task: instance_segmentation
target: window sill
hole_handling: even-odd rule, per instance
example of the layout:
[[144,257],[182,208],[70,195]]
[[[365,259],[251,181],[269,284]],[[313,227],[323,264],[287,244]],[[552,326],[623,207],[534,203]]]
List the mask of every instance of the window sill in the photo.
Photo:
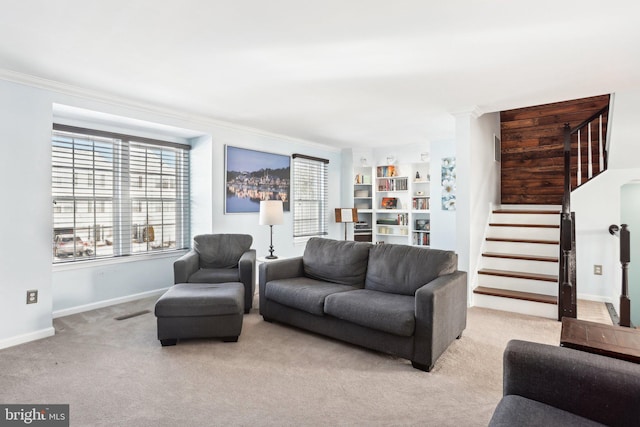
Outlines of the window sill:
[[106,265],[123,264],[127,263],[153,260],[167,258],[177,258],[188,252],[190,250],[188,249],[157,253],[150,253],[122,256],[118,257],[102,258],[78,261],[74,261],[52,264],[52,272],[73,270],[98,267]]

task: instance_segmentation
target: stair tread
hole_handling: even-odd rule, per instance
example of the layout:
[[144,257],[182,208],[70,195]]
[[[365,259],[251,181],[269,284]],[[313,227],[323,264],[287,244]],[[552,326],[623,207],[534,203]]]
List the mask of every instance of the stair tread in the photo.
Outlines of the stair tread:
[[503,253],[491,252],[484,252],[482,255],[487,257],[500,258],[535,261],[552,262],[558,262],[560,258],[552,256],[527,255],[521,254]]
[[549,295],[533,293],[509,290],[479,286],[474,289],[474,293],[493,296],[523,300],[557,305],[557,296]]
[[559,214],[562,212],[559,210],[546,210],[524,209],[496,209],[491,212],[502,214]]
[[501,227],[522,227],[527,228],[525,227],[534,228],[550,228],[559,229],[560,227],[559,225],[547,224],[529,224],[507,223],[489,223],[490,226]]
[[558,275],[553,275],[534,273],[530,273],[515,271],[500,270],[490,269],[482,269],[478,271],[478,274],[492,275],[496,276],[518,278],[536,280],[554,282],[558,282]]
[[489,241],[507,242],[522,243],[546,244],[552,244],[557,245],[560,243],[559,240],[550,240],[528,239],[523,239],[503,238],[491,237],[487,237],[486,240]]

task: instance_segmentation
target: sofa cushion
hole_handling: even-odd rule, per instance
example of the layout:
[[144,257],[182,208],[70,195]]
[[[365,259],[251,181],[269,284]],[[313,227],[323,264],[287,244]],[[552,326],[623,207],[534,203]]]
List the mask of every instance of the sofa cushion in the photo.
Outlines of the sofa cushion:
[[415,247],[405,245],[386,244],[373,246],[370,251],[365,284],[366,289],[405,295],[414,295],[417,289],[430,282],[439,276],[455,272],[457,268],[457,255],[452,251],[448,251]]
[[517,426],[522,427],[555,426],[572,427],[570,426],[583,427],[602,426],[604,425],[593,421],[548,405],[516,395],[507,395],[502,398],[497,407],[489,423],[489,427],[508,427]]
[[203,234],[194,237],[194,249],[199,253],[200,259],[200,268],[229,268],[236,267],[241,256],[250,249],[253,240],[252,236],[243,234]]
[[236,282],[240,281],[238,268],[201,268],[190,276],[189,275],[188,282],[193,283],[213,283]]
[[371,244],[364,242],[342,241],[320,238],[312,238],[307,242],[303,257],[303,263],[305,275],[315,279],[362,288],[364,283]]
[[354,287],[315,280],[310,278],[300,277],[270,281],[266,284],[265,291],[265,297],[268,299],[284,305],[318,315],[324,315],[324,309],[325,299],[329,294],[339,293],[356,289]]
[[353,290],[353,291],[331,294],[326,297],[324,308],[326,314],[363,326],[389,333],[402,336],[412,336],[415,328],[415,298],[411,296],[400,295],[380,292],[364,289]]

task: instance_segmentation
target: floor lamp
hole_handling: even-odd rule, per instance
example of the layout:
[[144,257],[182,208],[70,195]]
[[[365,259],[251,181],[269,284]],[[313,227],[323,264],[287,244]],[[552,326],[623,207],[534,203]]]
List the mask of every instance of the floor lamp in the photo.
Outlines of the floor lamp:
[[278,225],[283,223],[283,202],[280,200],[269,200],[265,201],[260,201],[259,222],[260,225],[270,225],[270,240],[269,255],[264,258],[268,259],[277,259],[278,257],[273,254],[274,250],[273,245],[273,225]]
[[336,223],[344,223],[344,240],[347,240],[347,224],[349,223],[358,222],[357,209],[355,208],[335,208],[335,219]]

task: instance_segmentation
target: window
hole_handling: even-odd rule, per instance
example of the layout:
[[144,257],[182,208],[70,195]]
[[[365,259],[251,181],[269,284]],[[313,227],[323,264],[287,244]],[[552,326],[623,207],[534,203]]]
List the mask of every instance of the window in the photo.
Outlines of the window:
[[188,248],[189,243],[189,146],[151,139],[55,124],[52,137],[53,254],[54,263],[96,258],[111,257]]
[[328,235],[328,160],[293,153],[293,220],[294,238],[306,238],[314,236]]

